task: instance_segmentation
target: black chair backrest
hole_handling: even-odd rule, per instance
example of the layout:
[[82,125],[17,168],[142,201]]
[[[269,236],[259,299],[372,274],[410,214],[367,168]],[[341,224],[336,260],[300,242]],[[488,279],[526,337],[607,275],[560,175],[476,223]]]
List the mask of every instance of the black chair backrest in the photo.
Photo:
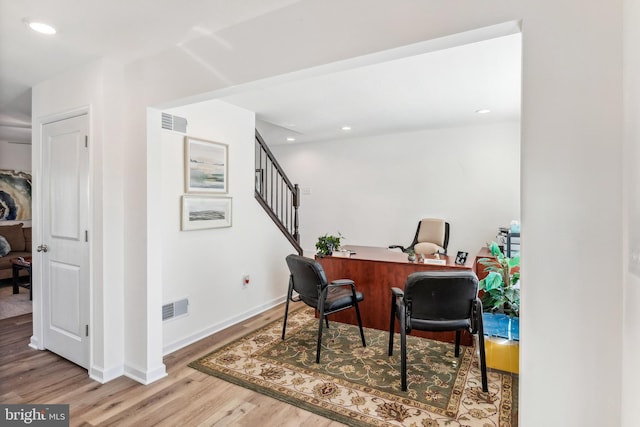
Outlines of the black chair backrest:
[[478,287],[478,278],[471,270],[461,271],[426,271],[413,273],[409,275],[405,284],[404,295],[405,303],[411,306],[411,318],[429,320],[453,320],[470,318],[472,304],[477,295]]
[[314,260],[299,255],[291,254],[286,257],[286,261],[291,274],[291,279],[293,282],[293,290],[299,294],[301,300],[312,307],[317,307],[319,293],[328,285],[325,273],[321,265]]

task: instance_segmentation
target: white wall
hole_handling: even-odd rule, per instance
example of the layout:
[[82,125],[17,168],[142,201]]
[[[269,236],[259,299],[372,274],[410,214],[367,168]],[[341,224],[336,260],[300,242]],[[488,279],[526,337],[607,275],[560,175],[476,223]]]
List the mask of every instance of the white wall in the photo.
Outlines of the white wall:
[[341,233],[345,237],[343,244],[387,247],[391,244],[409,245],[412,241],[418,221],[425,217],[445,218],[450,224],[451,229],[448,253],[455,255],[459,249],[474,254],[488,242],[494,241],[499,226],[508,226],[511,220],[520,218],[520,130],[518,122],[499,124],[440,129],[314,143],[281,145],[270,147],[292,181],[312,192],[301,196],[300,219],[301,242],[305,252],[314,253],[316,240],[320,235]]
[[623,362],[622,427],[635,427],[638,423],[637,404],[640,400],[640,392],[637,385],[640,381],[640,372],[637,368],[637,356],[640,352],[640,292],[640,170],[638,166],[640,162],[640,53],[637,48],[637,42],[640,38],[640,0],[625,0],[624,20],[624,40],[625,46],[624,55],[625,131],[625,208],[623,255],[625,278],[623,313],[624,328],[623,333],[624,344],[622,354]]
[[[53,80],[41,83],[33,88],[32,112],[33,116],[33,217],[34,241],[42,241],[39,213],[39,197],[43,184],[40,179],[41,124],[73,115],[80,111],[88,111],[90,124],[90,140],[89,144],[91,168],[90,196],[92,225],[90,230],[91,270],[91,348],[90,375],[99,381],[105,381],[122,375],[124,351],[122,337],[124,333],[123,280],[122,270],[123,246],[123,215],[121,155],[121,130],[117,125],[122,122],[121,110],[121,68],[116,64],[106,61],[98,61],[83,67],[77,68]],[[42,325],[40,315],[41,300],[37,297],[38,261],[37,255],[34,259],[34,328],[33,345],[42,348]]]
[[[572,0],[560,2],[525,1],[523,18],[522,192],[522,273],[520,415],[523,427],[552,426],[620,426],[622,323],[622,241],[621,237],[622,199],[622,86],[622,2],[614,0],[583,1]],[[593,236],[598,236],[598,247],[607,252],[604,257],[593,245]]]
[[[123,181],[113,194],[119,204],[103,197],[95,205],[107,221],[112,209],[126,208],[121,251],[111,257],[123,256],[124,268],[125,356],[143,373],[153,373],[162,363],[162,324],[157,318],[162,300],[161,269],[163,231],[152,210],[162,198],[155,183],[161,181],[161,171],[154,162],[162,158],[154,145],[159,139],[147,138],[147,107],[217,89],[515,19],[523,19],[523,83],[521,189],[523,299],[521,325],[520,425],[524,427],[621,425],[622,373],[617,369],[622,363],[622,190],[622,90],[622,0],[566,0],[562,2],[541,2],[537,0],[458,0],[439,2],[356,0],[348,2],[303,0],[261,16],[214,32],[216,37],[205,37],[190,57],[179,46],[132,64],[126,68],[126,120],[122,121],[121,155],[126,161]],[[47,84],[61,90],[44,98],[65,108],[78,94],[95,93],[66,79],[54,79]],[[123,307],[121,303],[103,317],[119,326]],[[591,238],[600,235],[599,247],[607,248],[606,257],[594,250]],[[118,270],[119,262],[106,257]]]
[[[284,300],[288,284],[288,277],[284,258],[294,250],[254,198],[254,147],[255,117],[253,113],[219,101],[210,101],[170,110],[171,113],[188,119],[188,136],[229,144],[229,194],[232,198],[232,228],[180,231],[180,199],[184,192],[184,135],[169,131],[162,131],[162,242],[163,258],[161,279],[163,304],[187,297],[190,303],[188,316],[164,322],[164,351],[169,352],[259,312]],[[247,288],[242,287],[242,277],[249,273],[251,281]]]
[[0,169],[9,170],[14,170],[30,172],[31,170],[31,145],[10,143],[6,141],[0,141]]

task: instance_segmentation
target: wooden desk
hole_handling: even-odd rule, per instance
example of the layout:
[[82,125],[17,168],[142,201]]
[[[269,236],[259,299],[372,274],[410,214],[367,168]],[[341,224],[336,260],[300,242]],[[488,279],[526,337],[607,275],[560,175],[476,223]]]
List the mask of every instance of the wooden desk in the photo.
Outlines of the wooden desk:
[[[445,265],[438,265],[409,262],[405,253],[392,251],[386,248],[359,246],[345,246],[344,248],[354,252],[350,257],[330,256],[316,259],[322,266],[329,281],[344,278],[349,278],[355,281],[357,289],[364,293],[364,301],[360,304],[360,308],[363,326],[376,329],[388,331],[390,319],[391,301],[391,287],[403,289],[408,275],[417,271],[440,270],[455,270],[459,269],[472,270],[474,266],[474,257],[469,257],[465,265],[454,264],[455,256],[439,256],[447,261]],[[441,332],[437,333],[421,331],[412,331],[412,335],[420,336],[447,342],[455,342],[455,332]],[[355,310],[347,310],[331,315],[331,319],[344,323],[357,324]],[[472,342],[472,336],[464,330],[461,343],[470,346]]]

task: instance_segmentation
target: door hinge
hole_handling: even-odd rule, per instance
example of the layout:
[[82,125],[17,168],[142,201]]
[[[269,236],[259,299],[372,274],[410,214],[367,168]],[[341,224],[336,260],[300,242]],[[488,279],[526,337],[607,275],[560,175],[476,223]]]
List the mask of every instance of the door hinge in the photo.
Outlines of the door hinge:
[[85,326],[85,334],[88,338],[89,334],[89,328],[88,324],[86,325]]
[[88,230],[85,230],[85,242],[88,242]]
[[88,145],[88,135],[85,135],[85,146],[87,149]]

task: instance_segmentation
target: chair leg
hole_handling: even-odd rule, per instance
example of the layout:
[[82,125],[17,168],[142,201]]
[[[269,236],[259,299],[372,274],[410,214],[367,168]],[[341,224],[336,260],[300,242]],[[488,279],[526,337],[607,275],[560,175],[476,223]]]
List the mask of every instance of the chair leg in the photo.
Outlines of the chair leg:
[[354,305],[357,317],[360,333],[363,346],[364,347],[366,347],[366,343],[364,334],[363,329],[358,303],[354,297]]
[[293,280],[290,276],[289,286],[286,300],[284,317],[282,335],[282,340],[286,339],[285,338],[286,326],[288,315],[289,302],[292,296],[293,286]]
[[461,330],[456,330],[455,341],[455,353],[454,351],[455,357],[459,357],[460,349]]
[[400,320],[401,350],[401,387],[402,391],[407,391],[407,377],[406,354],[406,323],[405,325],[406,320],[401,316]]
[[327,329],[329,329],[329,323],[328,316],[325,316],[325,320]]
[[486,358],[484,336],[483,324],[482,311],[480,310],[477,315],[478,331],[478,336],[480,359],[480,366],[482,382],[482,388],[483,392],[488,392],[488,384],[486,364]]
[[389,337],[388,344],[389,342],[388,351],[388,356],[392,356],[393,352],[394,331],[395,327],[395,321],[396,311],[395,298],[392,294],[391,303],[390,323],[389,332]]
[[324,313],[324,309],[320,311],[319,322],[318,331],[317,346],[316,359],[316,363],[320,363],[321,342],[322,340],[323,321],[325,317]]

